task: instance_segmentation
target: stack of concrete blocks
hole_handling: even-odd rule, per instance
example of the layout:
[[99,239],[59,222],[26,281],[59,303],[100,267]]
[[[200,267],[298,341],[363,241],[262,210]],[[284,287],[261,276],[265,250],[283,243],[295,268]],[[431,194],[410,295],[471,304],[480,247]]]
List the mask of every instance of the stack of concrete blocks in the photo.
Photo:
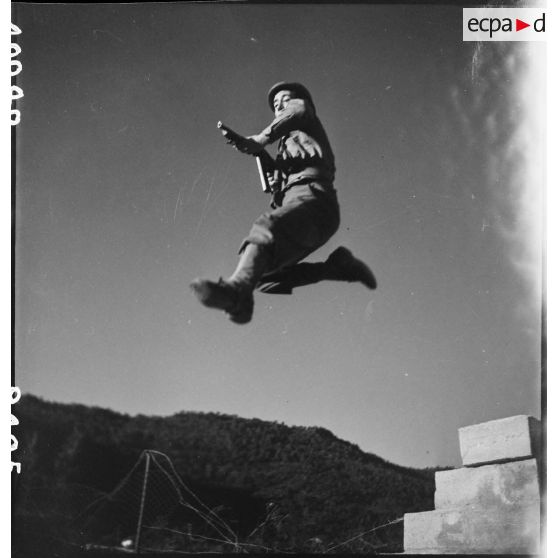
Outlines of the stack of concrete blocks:
[[459,429],[460,450],[464,468],[436,472],[435,510],[431,511],[406,514],[404,518],[404,548],[406,554],[537,554],[540,550],[540,476],[539,465],[541,431],[540,422],[532,417],[521,415],[470,426]]

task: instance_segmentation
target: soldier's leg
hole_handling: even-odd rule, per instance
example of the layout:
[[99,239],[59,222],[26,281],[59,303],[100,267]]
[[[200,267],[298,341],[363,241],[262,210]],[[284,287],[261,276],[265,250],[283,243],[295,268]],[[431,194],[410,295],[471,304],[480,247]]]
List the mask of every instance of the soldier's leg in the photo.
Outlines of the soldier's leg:
[[190,284],[190,286],[201,303],[208,307],[224,310],[232,321],[239,324],[244,324],[250,322],[253,312],[254,303],[253,296],[253,291],[257,283],[268,267],[271,258],[269,246],[248,243],[243,249],[236,270],[227,280],[220,279],[216,282],[205,279],[197,279]]
[[282,207],[262,215],[256,220],[240,250],[241,256],[235,272],[226,280],[221,279],[217,282],[201,279],[193,280],[191,287],[198,299],[206,306],[224,310],[235,323],[246,323],[251,320],[253,309],[253,290],[264,274],[298,262],[325,243],[337,229],[339,224],[339,215],[336,200],[326,200],[316,195],[307,184],[288,192]]
[[271,252],[270,248],[263,245],[248,243],[241,253],[237,266],[235,270],[228,280],[231,283],[246,289],[253,290],[266,270],[268,270],[271,262]]
[[278,271],[265,274],[261,279],[257,287],[262,292],[273,294],[291,294],[293,288],[304,286],[326,280],[332,280],[352,282],[360,282],[370,289],[375,289],[378,285],[372,272],[365,263],[358,259],[345,247],[339,247],[323,262],[303,262],[287,267]]

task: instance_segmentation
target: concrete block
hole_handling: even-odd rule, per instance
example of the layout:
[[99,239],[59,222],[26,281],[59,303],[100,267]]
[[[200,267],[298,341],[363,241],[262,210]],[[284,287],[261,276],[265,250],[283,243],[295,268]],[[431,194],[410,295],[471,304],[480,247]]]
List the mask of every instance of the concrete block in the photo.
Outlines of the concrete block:
[[541,435],[540,420],[524,415],[520,415],[465,427],[459,429],[459,440],[462,459],[465,466],[472,466],[489,463],[537,457],[540,450],[540,439]]
[[540,512],[539,505],[534,503],[522,506],[514,506],[505,511],[492,512],[467,509],[441,510],[408,514],[404,515],[404,550],[406,554],[537,554],[540,549]]
[[531,459],[501,464],[486,465],[473,468],[469,467],[452,470],[436,472],[435,509],[448,509],[465,507],[469,506],[474,509],[500,509],[505,511],[511,506],[523,504],[540,502],[539,480],[536,459]]

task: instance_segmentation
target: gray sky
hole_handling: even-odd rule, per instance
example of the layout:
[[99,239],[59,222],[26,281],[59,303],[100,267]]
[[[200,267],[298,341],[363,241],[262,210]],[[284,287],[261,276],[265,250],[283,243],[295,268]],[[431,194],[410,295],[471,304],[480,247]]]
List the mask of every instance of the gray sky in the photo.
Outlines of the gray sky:
[[[16,381],[22,390],[56,401],[92,404],[130,413],[169,414],[182,410],[213,411],[301,425],[320,425],[366,450],[403,466],[458,465],[458,427],[517,414],[540,416],[540,245],[542,181],[524,162],[538,159],[536,128],[522,125],[544,101],[542,84],[529,78],[529,52],[541,57],[543,45],[516,43],[463,43],[460,7],[388,5],[210,5],[176,4],[17,5],[15,22],[22,28],[21,121],[17,131],[16,266]],[[257,294],[254,320],[247,326],[233,325],[221,313],[201,307],[187,288],[192,278],[226,276],[233,270],[240,241],[270,200],[260,192],[254,161],[225,145],[215,127],[218,119],[245,134],[257,133],[273,118],[265,100],[268,87],[280,79],[297,79],[309,87],[335,153],[343,224],[335,237],[308,260],[320,260],[342,244],[371,265],[380,285],[375,293],[355,284],[327,283],[296,289],[292,296]]]

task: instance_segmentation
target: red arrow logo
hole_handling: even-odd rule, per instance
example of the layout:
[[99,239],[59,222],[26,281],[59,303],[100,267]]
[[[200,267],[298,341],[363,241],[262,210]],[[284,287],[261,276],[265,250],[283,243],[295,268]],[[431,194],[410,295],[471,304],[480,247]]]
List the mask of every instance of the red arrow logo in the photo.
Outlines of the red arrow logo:
[[531,26],[531,25],[521,20],[516,18],[516,31],[519,31],[524,29]]

